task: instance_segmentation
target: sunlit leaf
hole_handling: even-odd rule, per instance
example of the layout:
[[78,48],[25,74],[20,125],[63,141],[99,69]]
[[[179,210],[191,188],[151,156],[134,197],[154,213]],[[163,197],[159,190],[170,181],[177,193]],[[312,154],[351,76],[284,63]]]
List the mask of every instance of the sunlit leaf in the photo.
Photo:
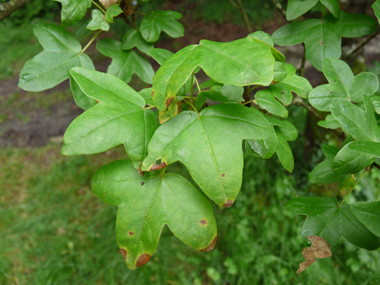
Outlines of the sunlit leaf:
[[132,29],[125,34],[123,38],[123,42],[122,47],[123,50],[129,50],[135,47],[142,52],[149,56],[151,56],[150,52],[153,48],[154,47],[152,43],[150,43],[146,42],[144,38],[141,35],[139,31],[135,30]]

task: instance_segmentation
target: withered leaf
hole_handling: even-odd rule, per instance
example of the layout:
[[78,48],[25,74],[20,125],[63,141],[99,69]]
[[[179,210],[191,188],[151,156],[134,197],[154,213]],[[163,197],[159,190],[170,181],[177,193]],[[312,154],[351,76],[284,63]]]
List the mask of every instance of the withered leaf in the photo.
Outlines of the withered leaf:
[[113,5],[118,3],[120,1],[116,0],[99,0],[101,4],[102,4],[105,9],[109,9],[107,8]]
[[317,259],[318,258],[322,259],[323,258],[331,257],[332,255],[331,251],[331,247],[327,241],[322,237],[318,236],[311,236],[307,237],[312,243],[310,247],[307,247],[303,249],[302,254],[305,259],[305,261],[301,263],[299,269],[295,272],[298,274],[302,272],[307,268],[313,264]]

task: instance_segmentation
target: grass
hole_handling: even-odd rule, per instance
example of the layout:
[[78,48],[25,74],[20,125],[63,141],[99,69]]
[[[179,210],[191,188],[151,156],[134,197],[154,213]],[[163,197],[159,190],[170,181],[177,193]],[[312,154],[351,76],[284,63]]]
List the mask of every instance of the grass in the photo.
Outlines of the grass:
[[[157,251],[147,265],[134,271],[128,270],[116,244],[114,229],[115,225],[116,207],[105,205],[92,194],[90,180],[94,172],[103,165],[117,159],[127,158],[124,151],[119,147],[100,155],[68,157],[60,156],[60,144],[50,144],[46,147],[31,149],[0,149],[0,258],[0,284],[285,284],[364,284],[375,268],[375,253],[355,248],[344,241],[333,249],[333,258],[320,260],[299,276],[294,273],[302,259],[301,253],[303,246],[299,235],[304,218],[288,212],[284,207],[286,201],[297,194],[294,177],[283,173],[276,161],[267,162],[252,158],[247,158],[243,187],[234,206],[229,209],[214,208],[218,226],[218,244],[211,253],[198,252],[184,245],[165,227]],[[176,164],[171,170],[188,176],[185,167]],[[375,184],[368,178],[365,182],[371,186]]]

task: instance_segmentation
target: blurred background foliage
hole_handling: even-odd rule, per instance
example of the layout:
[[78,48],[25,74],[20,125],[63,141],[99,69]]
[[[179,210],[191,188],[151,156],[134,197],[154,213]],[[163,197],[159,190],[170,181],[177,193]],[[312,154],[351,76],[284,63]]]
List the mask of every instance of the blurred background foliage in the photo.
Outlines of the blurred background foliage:
[[[301,227],[305,218],[288,212],[284,206],[287,201],[295,196],[320,195],[338,196],[339,192],[337,185],[317,186],[308,184],[307,175],[324,157],[319,149],[320,144],[337,144],[335,137],[318,129],[312,133],[319,135],[311,137],[307,122],[312,119],[303,110],[292,105],[290,121],[297,126],[299,133],[298,141],[290,143],[294,153],[296,167],[293,174],[286,173],[275,156],[267,161],[245,155],[244,180],[242,190],[232,208],[224,210],[213,205],[218,227],[218,241],[215,249],[209,253],[198,252],[182,244],[165,226],[157,251],[147,265],[134,271],[128,270],[116,243],[114,227],[117,207],[105,205],[93,195],[90,185],[91,178],[97,169],[113,160],[127,158],[122,146],[101,154],[88,156],[65,157],[60,154],[61,143],[49,142],[46,146],[34,147],[0,147],[0,284],[212,284],[300,284],[304,285],[327,284],[365,284],[376,269],[377,252],[370,252],[356,248],[342,238],[340,244],[334,248],[332,258],[320,260],[300,275],[295,274],[302,257]],[[60,4],[53,1],[35,0],[0,23],[0,85],[9,82],[15,78],[26,60],[40,52],[41,48],[32,33],[32,26],[39,21],[59,23]],[[181,2],[178,11],[186,15],[191,15],[192,20],[212,23],[242,25],[241,15],[228,0],[197,1],[193,0],[174,1],[156,0],[144,7],[146,11],[166,8],[169,2]],[[22,121],[28,122],[31,118],[25,117],[25,110],[44,110],[49,114],[51,107],[73,100],[68,89],[47,94],[41,93],[28,93],[20,95],[19,90],[7,95],[0,93],[0,110],[10,110]],[[243,1],[253,26],[258,29],[267,22],[278,16],[269,1],[253,0]],[[374,201],[380,198],[380,173],[375,170],[362,180],[350,197],[351,201],[362,200]],[[86,42],[87,34],[84,29],[86,18],[71,29],[82,42]],[[111,32],[121,38],[128,28],[122,21],[117,21]],[[183,175],[192,181],[185,167],[178,163],[171,166],[169,170]],[[380,74],[380,63],[370,68],[374,73]],[[7,121],[7,114],[0,114],[0,123]]]

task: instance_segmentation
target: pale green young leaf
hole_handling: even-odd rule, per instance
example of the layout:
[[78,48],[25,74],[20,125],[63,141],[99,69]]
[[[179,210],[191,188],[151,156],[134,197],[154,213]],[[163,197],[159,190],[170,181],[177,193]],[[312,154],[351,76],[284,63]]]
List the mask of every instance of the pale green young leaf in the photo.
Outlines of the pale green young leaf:
[[340,58],[341,54],[341,37],[354,38],[370,34],[375,31],[378,25],[376,21],[371,17],[360,14],[351,14],[340,12],[339,17],[335,18],[332,14],[325,15],[322,20],[310,19],[304,21],[294,22],[286,25],[277,30],[272,36],[276,45],[285,46],[299,44],[305,42],[306,58],[317,70],[322,70],[322,63],[327,58]]
[[249,139],[258,140],[270,137],[274,132],[273,128],[268,122],[263,114],[257,110],[236,104],[224,104],[205,108],[198,116],[195,112],[185,111],[161,125],[155,133],[149,145],[149,155],[144,161],[142,167],[143,172],[156,168],[156,161],[160,160],[165,165],[180,161],[186,166],[194,180],[208,197],[215,201],[218,205],[228,207],[232,205],[240,189],[242,181],[243,158],[241,144],[242,140]]
[[124,11],[119,7],[120,6],[116,4],[109,6],[106,13],[105,18],[108,23],[113,23],[113,18],[121,14]]
[[167,10],[165,11],[154,11],[144,17],[141,23],[140,27],[140,31],[143,38],[148,42],[156,42],[159,37],[161,32],[164,32],[173,38],[176,38],[184,36],[184,28],[177,20],[182,18],[182,15],[180,13],[173,11]]
[[380,201],[376,201],[374,202],[361,202],[355,203],[351,205],[351,210],[354,215],[358,218],[361,223],[365,226],[374,234],[379,237],[380,237]]
[[54,0],[61,3],[62,4],[61,17],[62,27],[66,27],[71,26],[77,23],[77,22],[83,18],[86,13],[87,9],[91,7],[91,0]]
[[262,90],[257,92],[255,95],[255,100],[259,106],[263,109],[267,110],[268,112],[272,114],[283,118],[287,118],[288,116],[288,111],[280,102],[276,100],[271,90],[267,89],[266,90]]
[[88,23],[87,28],[87,29],[92,30],[97,30],[108,31],[110,27],[109,23],[106,21],[105,17],[101,11],[97,9],[95,9],[91,11],[91,21]]
[[207,99],[209,99],[216,102],[229,103],[238,103],[244,101],[243,97],[242,97],[244,90],[244,88],[240,86],[237,86],[226,84],[222,86],[218,85],[214,85],[210,90],[203,91],[198,94],[196,100],[196,107],[198,110],[202,107],[206,100]]
[[122,47],[123,50],[129,50],[135,47],[142,52],[149,56],[151,56],[150,52],[153,48],[155,46],[151,43],[146,42],[142,36],[141,35],[139,31],[132,29],[125,34],[123,38],[123,42]]
[[143,178],[137,172],[130,161],[124,160],[117,160],[101,168],[94,176],[91,183],[95,195],[105,203],[118,206],[116,229],[116,239],[129,269],[135,269],[147,263],[156,250],[163,227],[167,225],[174,235],[187,245],[201,251],[211,251],[215,245],[217,233],[216,224],[211,205],[203,195],[197,191],[193,185],[180,175],[169,173],[162,175],[158,172],[146,173]]
[[375,15],[380,23],[380,0],[376,0],[373,4],[372,7],[374,11]]
[[369,250],[374,250],[380,247],[380,238],[376,236],[365,227],[356,217],[351,211],[350,205],[344,204],[339,205],[336,199],[328,197],[299,197],[290,200],[286,205],[287,209],[295,213],[308,216],[303,226],[301,235],[306,241],[306,237],[314,235],[323,237],[332,247],[337,244],[341,236],[342,236],[353,245]]
[[346,180],[339,182],[339,191],[341,196],[342,196],[346,195],[348,191],[353,190],[356,185],[356,178],[354,174],[352,175],[350,175]]
[[44,49],[43,51],[32,59],[27,61],[20,73],[19,87],[28,91],[40,91],[52,88],[69,77],[69,72],[72,67],[81,66],[81,62],[89,60],[88,56],[84,54],[81,54],[81,45],[72,35],[63,28],[53,24],[43,23],[39,23],[34,26],[33,31]]
[[374,95],[370,96],[369,97],[369,98],[373,105],[374,105],[375,111],[377,114],[380,114],[380,98],[379,94]]
[[155,116],[152,111],[148,109],[144,110],[146,103],[143,98],[123,81],[112,75],[82,68],[73,68],[70,73],[77,83],[82,91],[89,97],[98,101],[98,104],[88,110],[78,117],[70,124],[65,133],[63,140],[62,154],[67,155],[90,154],[103,152],[117,145],[124,144],[127,152],[130,158],[137,167],[147,154],[147,146],[157,126]]
[[101,39],[96,45],[98,50],[103,54],[113,59],[110,65],[107,70],[107,73],[114,75],[118,77],[124,81],[128,83],[131,79],[134,73],[143,81],[149,84],[153,83],[154,70],[148,61],[142,55],[135,51],[126,51],[122,49],[122,43],[113,39]]

